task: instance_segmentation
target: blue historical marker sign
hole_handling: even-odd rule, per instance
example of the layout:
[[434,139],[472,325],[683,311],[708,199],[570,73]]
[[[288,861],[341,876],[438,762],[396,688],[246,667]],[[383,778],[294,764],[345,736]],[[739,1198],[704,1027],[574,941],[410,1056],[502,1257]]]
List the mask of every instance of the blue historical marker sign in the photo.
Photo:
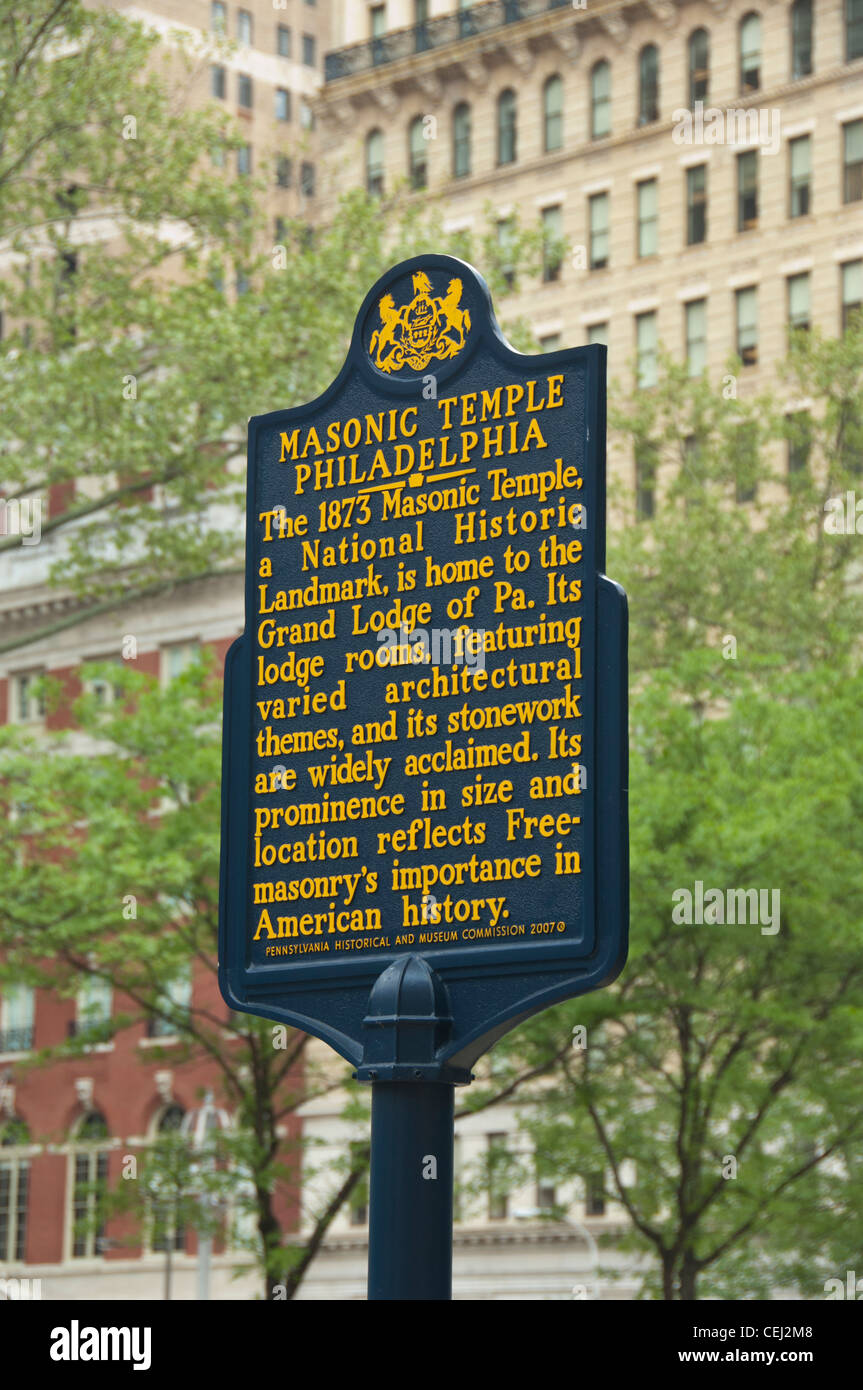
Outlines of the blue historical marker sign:
[[255,417],[249,425],[245,632],[229,651],[226,668],[220,945],[222,993],[231,1005],[317,1034],[366,1073],[390,1010],[434,1024],[423,1054],[433,1069],[412,1074],[456,1078],[513,1023],[560,1000],[609,983],[625,960],[628,910],[626,774],[626,602],[621,588],[605,577],[605,348],[597,345],[524,356],[504,342],[485,283],[473,268],[450,257],[429,254],[395,266],[375,285],[360,309],[345,366],[328,390],[312,403]]

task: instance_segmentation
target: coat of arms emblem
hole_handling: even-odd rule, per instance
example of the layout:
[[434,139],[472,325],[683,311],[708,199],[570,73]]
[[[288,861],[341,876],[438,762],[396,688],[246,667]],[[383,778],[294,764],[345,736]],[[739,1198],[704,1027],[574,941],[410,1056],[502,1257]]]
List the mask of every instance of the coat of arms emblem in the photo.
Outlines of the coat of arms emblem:
[[434,359],[445,360],[454,356],[462,349],[471,327],[470,313],[459,306],[464,285],[457,277],[450,281],[445,295],[434,297],[430,280],[423,271],[412,274],[414,296],[410,302],[397,308],[392,294],[383,295],[378,304],[381,326],[372,333],[369,352],[378,368],[388,373],[407,367],[420,372]]

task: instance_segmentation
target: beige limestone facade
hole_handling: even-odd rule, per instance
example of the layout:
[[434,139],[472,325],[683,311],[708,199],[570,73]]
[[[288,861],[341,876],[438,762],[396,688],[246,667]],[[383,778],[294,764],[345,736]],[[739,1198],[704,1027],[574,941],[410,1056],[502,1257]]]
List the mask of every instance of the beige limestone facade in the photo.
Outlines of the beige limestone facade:
[[322,164],[321,215],[332,216],[339,190],[363,182],[376,191],[389,192],[401,181],[426,188],[439,200],[448,228],[480,227],[488,211],[504,227],[514,214],[524,226],[543,224],[560,249],[542,276],[523,279],[502,315],[525,315],[545,347],[607,341],[610,379],[650,381],[656,344],[716,376],[735,352],[743,356],[742,385],[755,385],[785,352],[790,322],[811,322],[834,335],[863,290],[863,11],[853,0],[818,0],[818,4],[712,0],[642,3],[594,0],[582,5],[544,0],[493,0],[458,8],[452,0],[388,0],[383,27],[379,7],[343,0],[333,11],[334,51],[328,55],[318,106]]

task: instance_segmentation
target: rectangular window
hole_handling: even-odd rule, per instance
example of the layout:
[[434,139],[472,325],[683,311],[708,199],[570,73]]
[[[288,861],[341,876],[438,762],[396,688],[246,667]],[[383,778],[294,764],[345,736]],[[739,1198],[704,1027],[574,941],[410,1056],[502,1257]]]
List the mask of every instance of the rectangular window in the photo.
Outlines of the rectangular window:
[[658,469],[658,451],[656,445],[650,442],[642,442],[636,447],[635,462],[635,482],[636,516],[637,520],[650,520],[655,514],[655,496],[656,476]]
[[237,16],[237,39],[240,44],[251,46],[253,42],[253,21],[251,13],[244,9],[239,9]]
[[276,162],[276,182],[278,187],[285,189],[290,188],[292,183],[292,162],[289,156],[279,155]]
[[237,149],[237,171],[239,175],[247,175],[251,174],[252,166],[252,149],[250,144],[246,144]]
[[754,501],[757,494],[758,450],[758,436],[757,425],[748,422],[739,425],[734,435],[735,447],[734,457],[735,475],[735,499],[738,504]]
[[540,349],[544,352],[549,353],[558,350],[561,346],[561,333],[554,333],[539,338]]
[[507,1179],[508,1154],[507,1133],[492,1133],[487,1135],[487,1155],[488,1216],[490,1220],[506,1220],[508,1213],[508,1193],[509,1183]]
[[597,344],[608,345],[609,325],[607,321],[592,324],[588,328],[588,343],[593,344]]
[[846,61],[850,62],[863,56],[863,0],[845,0],[846,56]]
[[707,220],[707,166],[703,164],[687,168],[686,173],[687,228],[687,245],[702,244],[706,240]]
[[540,1212],[551,1212],[555,1208],[557,1197],[555,1184],[549,1180],[538,1180],[536,1187],[536,1203],[537,1207]]
[[758,224],[758,168],[756,151],[748,151],[737,156],[738,215],[737,220],[737,231],[743,231],[756,228]]
[[251,76],[246,74],[238,74],[238,105],[244,109],[251,109],[253,104],[253,85]]
[[799,0],[791,6],[792,46],[792,80],[797,80],[812,73],[812,45],[813,5],[812,0]]
[[370,6],[369,14],[370,36],[373,38],[379,38],[383,37],[386,31],[386,6],[382,4]]
[[611,132],[611,65],[605,61],[601,61],[594,66],[591,78],[591,134],[593,139],[606,138]]
[[[107,673],[89,676],[84,680],[84,692],[95,697],[95,701],[100,708],[108,708],[117,700],[122,699],[123,693],[122,686],[111,679],[111,675]],[[122,662],[120,658],[111,657],[107,659],[103,658],[93,658],[94,662],[113,667],[122,667]]]
[[639,259],[655,255],[658,251],[658,183],[655,178],[637,184],[637,204],[638,214],[637,249]]
[[26,1258],[26,1241],[29,1177],[29,1163],[25,1160],[8,1158],[0,1163],[0,1264],[15,1261],[23,1262]]
[[508,288],[512,288],[515,282],[515,267],[513,263],[512,248],[514,229],[512,218],[499,219],[496,225],[498,251],[500,262],[500,271],[505,283]]
[[226,71],[224,67],[220,65],[214,64],[211,67],[211,96],[216,99],[224,99],[226,95]]
[[11,722],[20,723],[41,723],[45,716],[45,701],[43,693],[37,693],[37,688],[45,674],[43,670],[39,669],[12,676],[11,684]]
[[277,25],[276,42],[277,54],[282,57],[291,58],[291,30],[284,24]]
[[176,1036],[182,1032],[185,1019],[189,1012],[192,994],[191,968],[187,967],[165,985],[163,994],[158,1003],[158,1011],[149,1018],[147,1026],[148,1037],[157,1037]]
[[305,98],[301,97],[299,107],[300,123],[302,130],[310,130],[314,129],[314,111],[312,106]]
[[112,989],[110,983],[96,977],[86,977],[79,988],[76,1003],[76,1017],[69,1031],[71,1036],[78,1036],[82,1033],[109,1020],[112,1013]]
[[743,21],[740,30],[740,90],[743,95],[759,90],[760,86],[761,50],[761,17],[752,11]]
[[221,35],[226,34],[226,19],[227,17],[226,6],[221,0],[212,0],[211,5],[211,32]]
[[655,310],[636,316],[636,349],[637,383],[640,388],[650,388],[657,383],[657,316]]
[[563,260],[563,208],[559,205],[542,209],[543,266],[542,277],[544,282],[557,281],[560,277]]
[[177,1207],[175,1201],[153,1199],[149,1204],[149,1220],[150,1250],[155,1253],[169,1250],[185,1251],[185,1229],[181,1221],[177,1220]]
[[808,135],[794,139],[789,142],[789,215],[791,219],[808,215],[811,209],[811,141]]
[[300,187],[302,194],[307,197],[313,197],[315,194],[315,165],[309,162],[303,162],[301,166]]
[[107,1185],[108,1173],[108,1153],[88,1150],[76,1152],[74,1159],[73,1219],[74,1224],[72,1253],[74,1258],[87,1258],[103,1253],[104,1226],[97,1215],[101,1190]]
[[471,118],[469,105],[462,103],[455,110],[453,121],[453,175],[456,179],[469,176],[471,171]]
[[754,287],[736,290],[736,344],[737,352],[744,365],[756,365],[758,360],[757,292]]
[[163,648],[161,655],[161,673],[163,686],[167,685],[182,674],[194,661],[199,651],[199,645],[197,641],[191,641],[172,644]]
[[288,122],[291,117],[291,95],[288,90],[281,88],[277,88],[275,92],[275,119],[282,122]]
[[[683,469],[696,484],[701,484],[701,473],[702,453],[700,439],[695,435],[687,435],[683,442]],[[700,500],[698,492],[688,490],[685,499],[685,506],[687,510],[695,503]]]
[[841,269],[842,279],[842,325],[843,333],[847,331],[853,315],[858,314],[863,304],[863,260],[855,260],[843,264]]
[[603,1174],[590,1174],[585,1183],[585,1214],[589,1216],[601,1216],[605,1214],[606,1206],[604,1192],[604,1181]]
[[314,68],[316,65],[316,40],[314,36],[304,34],[302,38],[302,60],[304,65]]
[[35,1008],[35,992],[30,986],[20,985],[5,985],[0,1003],[0,1053],[29,1051],[33,1047]]
[[590,269],[598,269],[607,267],[609,260],[609,193],[598,193],[589,198]]
[[863,199],[863,118],[847,123],[843,128],[844,164],[844,176],[843,199],[846,204]]
[[787,418],[788,440],[787,464],[789,480],[807,472],[812,441],[812,433],[811,418],[808,411],[803,410],[792,413]]
[[685,309],[686,360],[690,377],[697,377],[705,371],[707,360],[707,303],[706,298],[687,302]]
[[802,273],[787,278],[787,304],[789,337],[795,330],[804,331],[810,329],[810,277],[808,273]]

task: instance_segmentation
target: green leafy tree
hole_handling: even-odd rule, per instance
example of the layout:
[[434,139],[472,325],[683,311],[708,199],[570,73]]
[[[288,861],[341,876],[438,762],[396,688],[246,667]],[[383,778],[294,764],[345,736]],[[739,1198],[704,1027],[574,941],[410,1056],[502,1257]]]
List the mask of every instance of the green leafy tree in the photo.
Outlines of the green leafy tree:
[[[233,155],[245,136],[216,106],[194,104],[195,83],[206,70],[205,59],[175,33],[167,62],[156,35],[125,17],[72,0],[37,0],[26,8],[0,0],[0,244],[9,252],[2,287],[7,357],[0,378],[3,460],[0,482],[7,498],[45,497],[55,484],[53,514],[42,520],[43,543],[51,540],[51,581],[79,601],[70,615],[10,640],[4,651],[129,602],[242,566],[242,528],[225,520],[242,501],[241,457],[249,415],[317,396],[341,367],[357,308],[368,288],[390,263],[425,248],[477,254],[496,290],[504,285],[502,259],[524,275],[539,266],[539,236],[514,229],[504,255],[489,226],[476,236],[443,236],[440,217],[421,198],[346,196],[326,227],[286,220],[282,241],[273,245],[262,210],[267,168],[260,180],[236,174]],[[0,538],[0,554],[22,545],[20,535]]]
[[[614,533],[608,569],[629,590],[631,622],[631,950],[627,966],[615,986],[549,1012],[517,1031],[502,1050],[515,1068],[560,1057],[554,1072],[526,1091],[522,1119],[545,1175],[560,1182],[603,1172],[605,1196],[621,1204],[627,1222],[615,1245],[647,1258],[646,1293],[670,1299],[759,1297],[786,1286],[823,1298],[824,1280],[852,1268],[860,1242],[861,1115],[853,1102],[861,1077],[863,870],[853,844],[863,798],[859,712],[861,703],[859,537],[825,532],[825,502],[857,481],[863,338],[858,327],[839,342],[812,337],[796,346],[786,369],[787,386],[756,400],[712,386],[667,361],[659,384],[612,412],[617,441],[633,451],[651,495],[636,521],[630,489],[619,504],[628,521]],[[726,891],[767,889],[754,923],[741,921],[743,901],[735,896],[732,925]],[[723,893],[723,912],[694,921],[697,883]],[[801,428],[811,445],[807,466],[787,476],[788,442],[798,448]],[[786,415],[786,400],[811,398],[809,421]]]
[[[154,34],[123,16],[71,0],[37,0],[26,9],[0,0],[0,243],[6,255],[2,287],[5,355],[0,380],[3,495],[9,500],[52,497],[52,511],[40,524],[52,583],[75,601],[63,617],[33,624],[1,645],[5,652],[140,600],[181,593],[184,585],[233,571],[241,585],[244,422],[255,412],[315,397],[340,369],[361,298],[388,264],[425,248],[478,258],[496,291],[539,264],[539,238],[513,230],[503,255],[490,224],[477,238],[442,236],[439,217],[420,198],[347,196],[326,227],[289,220],[276,247],[265,234],[261,181],[236,175],[234,155],[245,137],[220,109],[194,104],[205,59],[175,33],[167,58]],[[63,1047],[68,1056],[141,1018],[177,1034],[171,1060],[210,1057],[236,1120],[232,1171],[246,1176],[233,1196],[252,1218],[251,1252],[260,1263],[264,1291],[294,1293],[337,1212],[362,1177],[367,1160],[361,1147],[300,1243],[287,1233],[276,1195],[296,1188],[300,1152],[292,1120],[303,1101],[334,1084],[307,1061],[307,1038],[289,1033],[277,1048],[270,1024],[247,1016],[228,1018],[215,990],[218,859],[219,699],[200,673],[164,693],[111,666],[105,680],[126,694],[107,711],[84,701],[81,727],[95,739],[89,756],[73,757],[64,739],[28,739],[12,729],[2,731],[2,799],[13,820],[1,854],[9,873],[0,920],[1,978],[73,993],[87,976],[110,982],[123,1002],[122,1014],[88,1027]],[[186,1010],[165,995],[165,983],[191,966],[212,985],[209,999]],[[23,537],[11,533],[0,540],[8,565]],[[138,915],[122,915],[129,898],[141,905]],[[154,788],[165,798],[156,815]],[[241,275],[248,292],[233,292]]]
[[[219,1093],[235,1121],[223,1140],[227,1168],[219,1181],[236,1214],[251,1216],[252,1233],[245,1243],[259,1265],[265,1297],[279,1284],[294,1292],[308,1266],[307,1247],[287,1224],[291,1197],[296,1198],[301,1152],[296,1113],[301,1104],[337,1084],[306,1058],[308,1038],[247,1014],[229,1015],[217,989],[219,740],[219,684],[203,660],[164,689],[130,669],[98,668],[119,690],[107,708],[94,694],[83,697],[77,710],[81,730],[92,740],[90,750],[73,755],[63,735],[35,740],[10,727],[2,731],[0,812],[14,817],[15,835],[4,838],[1,854],[6,886],[0,916],[0,983],[16,980],[71,997],[88,978],[110,983],[116,999],[112,1017],[81,1029],[61,1047],[34,1055],[33,1065],[75,1055],[140,1021],[155,1025],[148,1060],[170,1061],[172,1067],[206,1058],[213,1064]],[[312,1235],[316,1250],[340,1203],[321,1216]],[[172,982],[186,978],[191,965],[195,979],[190,1001],[171,988]],[[343,1190],[343,1201],[363,1171],[360,1163]]]

